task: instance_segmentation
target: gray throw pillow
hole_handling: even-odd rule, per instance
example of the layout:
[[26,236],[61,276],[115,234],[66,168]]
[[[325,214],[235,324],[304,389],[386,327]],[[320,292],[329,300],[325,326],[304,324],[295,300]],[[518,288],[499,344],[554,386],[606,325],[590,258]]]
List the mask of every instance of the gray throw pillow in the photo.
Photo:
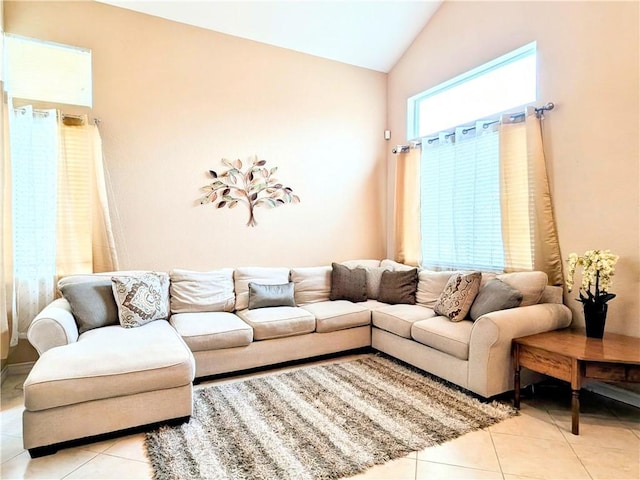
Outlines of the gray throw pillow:
[[118,310],[112,289],[112,283],[110,277],[73,283],[68,283],[59,287],[64,298],[68,301],[77,324],[79,333],[81,334],[89,330],[105,326],[118,324]]
[[418,272],[415,267],[409,270],[399,271],[384,271],[381,277],[380,288],[378,296],[378,301],[391,304],[416,304],[416,293],[418,282]]
[[294,283],[290,282],[285,284],[267,285],[250,282],[248,283],[249,290],[248,309],[256,309],[260,308],[284,306],[295,307],[296,305],[294,298]]
[[331,285],[330,294],[330,300],[346,300],[354,302],[363,302],[367,300],[367,291],[366,270],[363,268],[357,268],[351,269],[346,266],[336,263],[332,263]]
[[496,311],[508,309],[520,306],[524,295],[518,290],[496,278],[489,281],[481,288],[470,309],[470,317],[474,321],[484,314]]

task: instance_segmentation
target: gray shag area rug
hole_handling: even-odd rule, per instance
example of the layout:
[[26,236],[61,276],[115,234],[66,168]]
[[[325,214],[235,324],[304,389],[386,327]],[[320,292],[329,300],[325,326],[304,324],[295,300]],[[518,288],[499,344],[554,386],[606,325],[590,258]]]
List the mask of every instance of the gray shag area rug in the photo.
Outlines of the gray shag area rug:
[[466,433],[492,425],[516,414],[511,406],[499,402],[484,403],[434,377],[406,366],[384,356],[372,355],[355,360],[303,368],[298,370],[241,381],[206,387],[194,392],[194,412],[189,422],[175,427],[166,426],[147,434],[145,444],[157,480],[176,479],[336,479],[355,475],[376,464],[380,464],[455,438]]

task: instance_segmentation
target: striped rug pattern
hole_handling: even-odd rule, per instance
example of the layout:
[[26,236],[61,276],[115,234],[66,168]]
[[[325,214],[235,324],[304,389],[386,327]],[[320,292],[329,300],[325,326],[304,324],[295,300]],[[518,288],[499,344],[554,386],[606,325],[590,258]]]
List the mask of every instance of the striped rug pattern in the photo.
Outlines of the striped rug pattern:
[[147,434],[145,444],[157,480],[176,479],[338,479],[359,473],[370,467],[449,440],[471,431],[487,427],[516,414],[509,405],[496,402],[484,403],[422,372],[415,370],[384,356],[371,355],[351,361],[303,368],[299,370],[204,388],[194,393],[194,413],[188,423],[172,427],[166,426]]

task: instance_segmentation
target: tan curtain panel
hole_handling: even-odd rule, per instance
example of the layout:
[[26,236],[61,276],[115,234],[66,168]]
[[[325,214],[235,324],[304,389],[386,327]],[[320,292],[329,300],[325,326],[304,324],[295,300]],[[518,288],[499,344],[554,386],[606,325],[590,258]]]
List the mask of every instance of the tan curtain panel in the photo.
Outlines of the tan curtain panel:
[[421,259],[420,232],[420,149],[409,149],[408,151],[396,154],[396,177],[394,211],[395,217],[395,261],[411,265],[418,265]]
[[500,127],[501,181],[501,199],[503,230],[503,239],[505,251],[505,271],[538,270],[546,272],[552,285],[563,285],[562,264],[545,162],[540,122],[531,106],[526,109],[525,122],[514,123],[504,120]]
[[110,219],[106,192],[101,139],[97,127],[89,124],[86,117],[69,117],[70,122],[63,118],[60,127],[60,148],[58,176],[58,199],[56,275],[60,277],[71,274],[110,271],[118,269],[118,265]]

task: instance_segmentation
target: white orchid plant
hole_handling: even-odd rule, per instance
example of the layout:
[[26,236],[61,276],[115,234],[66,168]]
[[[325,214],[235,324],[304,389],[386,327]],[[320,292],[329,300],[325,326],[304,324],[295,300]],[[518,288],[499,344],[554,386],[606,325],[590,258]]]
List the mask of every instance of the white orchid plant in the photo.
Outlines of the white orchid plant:
[[597,304],[604,305],[617,295],[608,292],[612,284],[612,276],[614,275],[615,267],[619,257],[608,250],[587,250],[583,256],[579,256],[575,253],[571,253],[567,259],[568,273],[566,280],[567,290],[571,292],[574,285],[574,278],[577,267],[582,267],[582,282],[579,292],[579,301],[585,304]]

